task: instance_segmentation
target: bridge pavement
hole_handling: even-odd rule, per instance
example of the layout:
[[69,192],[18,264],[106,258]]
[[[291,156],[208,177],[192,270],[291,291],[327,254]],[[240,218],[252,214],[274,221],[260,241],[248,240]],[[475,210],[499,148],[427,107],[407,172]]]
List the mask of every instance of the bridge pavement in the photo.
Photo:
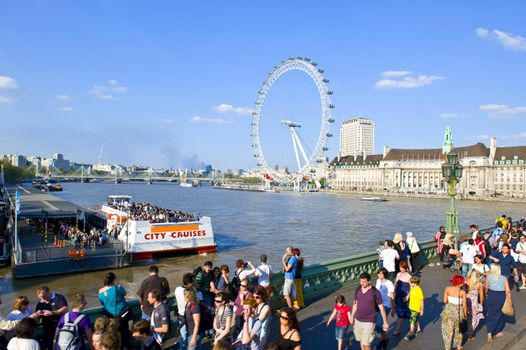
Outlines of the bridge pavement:
[[[408,330],[408,325],[402,326],[402,332],[400,336],[390,336],[389,349],[402,349],[415,350],[420,349],[431,350],[445,349],[441,335],[441,323],[440,314],[442,310],[443,290],[454,273],[433,264],[423,269],[421,275],[421,285],[425,298],[425,309],[424,316],[421,320],[423,333],[410,342],[403,339]],[[309,305],[298,313],[302,337],[302,348],[306,350],[337,349],[337,345],[334,335],[334,322],[326,328],[326,322],[332,311],[335,296],[342,293],[349,302],[352,302],[356,286],[350,286],[342,289],[328,296]],[[479,349],[485,350],[494,349],[511,349],[515,350],[526,349],[526,289],[519,292],[515,288],[512,295],[516,313],[516,317],[507,320],[503,336],[495,339],[493,344],[487,343],[487,335],[484,319],[476,330],[476,339],[471,341],[464,340],[464,350]],[[350,331],[351,341],[351,349],[360,349],[359,344],[354,339]],[[277,332],[276,327],[279,322],[276,316],[273,321],[273,334]],[[388,321],[390,325],[394,326],[396,318],[389,317]],[[274,335],[270,339],[276,339]],[[394,332],[391,327],[390,333]]]

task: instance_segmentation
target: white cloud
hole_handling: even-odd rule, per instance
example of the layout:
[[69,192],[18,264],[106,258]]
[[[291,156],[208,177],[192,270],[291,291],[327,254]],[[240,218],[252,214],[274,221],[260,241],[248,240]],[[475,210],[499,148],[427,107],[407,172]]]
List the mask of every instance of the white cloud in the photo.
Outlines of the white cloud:
[[19,88],[18,84],[16,80],[10,77],[6,76],[0,76],[0,89],[5,89],[14,90]]
[[385,78],[393,78],[406,76],[412,74],[412,72],[410,71],[402,71],[390,70],[392,71],[387,71],[382,73],[382,76]]
[[213,124],[220,125],[229,124],[233,124],[234,122],[230,120],[226,120],[221,118],[207,118],[199,116],[194,116],[188,120],[192,123],[197,124]]
[[490,32],[484,28],[477,28],[476,33],[479,37],[484,38],[492,39],[496,40],[502,44],[504,48],[514,50],[526,51],[526,38],[519,35],[513,35],[512,33],[506,32],[496,29]]
[[68,101],[68,100],[72,99],[72,96],[67,95],[63,94],[64,95],[58,95],[57,94],[56,99],[64,101]]
[[515,118],[522,114],[526,114],[526,107],[511,107],[506,105],[496,104],[485,104],[479,106],[479,110],[483,111],[493,118],[497,118],[508,119]]
[[166,117],[162,119],[163,122],[168,124],[172,124],[173,123],[173,119]]
[[385,77],[390,77],[396,79],[383,79],[375,83],[375,89],[408,89],[417,88],[432,84],[433,81],[445,79],[442,77],[433,75],[429,76],[425,75],[414,76],[410,76],[411,72],[407,71],[388,71],[381,74]]
[[249,108],[241,107],[235,107],[229,104],[221,104],[216,106],[212,106],[211,109],[221,114],[227,114],[246,115],[251,115],[253,110]]
[[[494,136],[499,140],[506,140],[519,141],[526,140],[526,132],[520,132],[522,133],[514,134],[508,134]],[[477,141],[489,141],[491,138],[491,136],[483,134],[482,135],[478,135],[476,138]]]
[[122,86],[118,86],[118,81],[114,80],[109,80],[106,86],[98,85],[93,85],[93,86],[89,93],[99,98],[109,100],[115,100],[116,98],[115,93],[119,94],[123,94],[127,92],[129,88]]
[[63,107],[59,109],[62,111],[65,112],[72,112],[76,110],[72,107]]
[[483,28],[480,28],[480,27],[476,29],[476,34],[480,37],[484,38],[488,36],[489,35],[489,31],[487,29]]
[[4,96],[0,95],[0,104],[8,104],[14,102],[14,99],[10,97],[6,96]]
[[478,135],[476,138],[477,141],[489,141],[491,138],[492,137],[484,134],[480,134],[482,135]]

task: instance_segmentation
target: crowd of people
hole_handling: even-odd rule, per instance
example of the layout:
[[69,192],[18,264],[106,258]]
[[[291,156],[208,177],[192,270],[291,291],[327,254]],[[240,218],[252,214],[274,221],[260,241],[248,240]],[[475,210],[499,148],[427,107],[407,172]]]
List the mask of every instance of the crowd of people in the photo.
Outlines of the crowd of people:
[[125,202],[108,204],[111,207],[115,209],[128,212],[129,215],[132,220],[141,221],[149,221],[153,223],[160,223],[169,222],[173,223],[182,222],[199,221],[199,216],[192,213],[158,207],[146,202],[135,202],[131,203],[127,201],[123,201]]
[[[161,349],[169,334],[180,334],[179,347],[183,350],[200,349],[205,338],[214,350],[243,349],[259,350],[268,349],[302,350],[302,340],[297,313],[303,306],[301,272],[304,267],[300,249],[289,246],[284,251],[279,269],[284,277],[282,294],[287,307],[273,311],[269,303],[270,298],[279,291],[273,290],[270,283],[273,272],[265,254],[261,255],[258,266],[249,261],[237,260],[233,272],[227,264],[216,266],[210,261],[183,276],[181,285],[175,287],[176,319],[172,322],[168,297],[171,291],[167,278],[160,276],[157,266],[150,266],[149,274],[137,291],[142,313],[141,318],[130,326],[132,315],[125,298],[127,291],[116,282],[117,277],[111,272],[106,274],[98,298],[103,308],[103,315],[92,324],[81,312],[86,306],[86,298],[82,295],[72,296],[70,309],[64,296],[53,292],[46,286],[37,287],[36,294],[39,300],[33,312],[28,298],[22,295],[14,301],[13,310],[5,319],[0,318],[0,329],[11,331],[12,338],[7,345],[8,350],[66,350],[93,349],[97,350],[144,349]],[[443,292],[443,308],[440,315],[442,336],[445,349],[462,349],[464,335],[473,340],[480,330],[480,325],[485,322],[488,343],[493,342],[503,334],[507,316],[513,315],[513,289],[526,289],[526,221],[523,217],[516,225],[507,215],[497,219],[494,229],[481,233],[476,225],[471,225],[470,236],[454,236],[441,227],[435,236],[440,257],[439,265],[452,270],[452,275]],[[426,311],[425,292],[420,286],[421,280],[426,278],[422,272],[424,261],[420,256],[420,247],[414,233],[408,232],[404,235],[396,232],[393,239],[382,242],[378,251],[381,268],[376,273],[376,283],[367,271],[360,274],[359,285],[351,296],[337,295],[331,314],[326,321],[327,327],[335,320],[335,336],[339,350],[350,345],[349,329],[351,325],[354,338],[363,350],[369,350],[376,342],[376,349],[387,349],[390,340],[398,336],[409,342],[425,331],[420,322]],[[269,332],[272,315],[276,311],[279,316],[279,331],[276,339],[270,339]],[[36,320],[41,320],[44,331],[37,342],[34,336]],[[79,345],[71,349],[71,342],[78,338]],[[178,331],[172,332],[172,325],[177,325]]]

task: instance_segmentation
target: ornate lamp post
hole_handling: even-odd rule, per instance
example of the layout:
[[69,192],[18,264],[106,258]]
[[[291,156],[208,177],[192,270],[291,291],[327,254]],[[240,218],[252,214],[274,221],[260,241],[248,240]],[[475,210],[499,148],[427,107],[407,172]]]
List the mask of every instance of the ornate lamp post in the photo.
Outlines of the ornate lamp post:
[[463,166],[459,164],[458,155],[453,152],[449,152],[447,155],[447,160],[442,166],[442,172],[445,179],[447,183],[447,191],[450,198],[450,209],[447,213],[446,232],[456,234],[460,232],[458,221],[458,212],[455,205],[455,197],[457,194],[457,186],[460,181],[462,177],[463,171]]

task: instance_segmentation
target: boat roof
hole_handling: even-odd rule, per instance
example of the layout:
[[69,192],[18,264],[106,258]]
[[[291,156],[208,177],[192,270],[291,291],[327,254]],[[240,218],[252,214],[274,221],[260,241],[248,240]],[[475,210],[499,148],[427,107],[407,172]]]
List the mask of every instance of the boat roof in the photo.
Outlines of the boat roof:
[[[17,218],[42,218],[46,217],[51,218],[58,218],[75,217],[83,212],[89,212],[86,209],[73,203],[64,200],[48,193],[43,193],[37,190],[24,188],[19,190],[20,200],[20,211]],[[14,195],[17,188],[9,188],[8,190],[14,201]]]
[[131,199],[132,197],[133,196],[125,195],[109,195],[108,198],[126,198]]

